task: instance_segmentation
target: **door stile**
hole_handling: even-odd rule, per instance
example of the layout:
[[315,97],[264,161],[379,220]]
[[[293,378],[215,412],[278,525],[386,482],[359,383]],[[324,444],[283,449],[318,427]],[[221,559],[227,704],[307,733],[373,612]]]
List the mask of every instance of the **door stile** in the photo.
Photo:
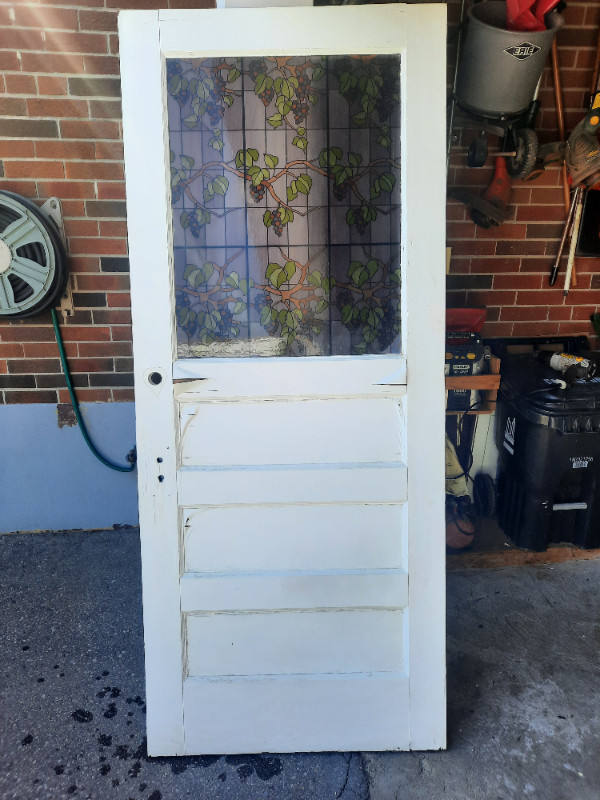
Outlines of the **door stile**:
[[[403,253],[403,330],[406,336],[404,350],[407,360],[408,558],[409,584],[409,667],[411,720],[410,749],[440,749],[446,746],[445,626],[444,463],[444,380],[443,375],[445,284],[443,277],[445,261],[445,123],[431,114],[445,108],[446,7],[443,3],[405,7],[418,12],[418,18],[407,14],[407,40],[420,42],[403,54],[402,85],[403,140],[404,150],[402,184],[406,193],[402,203]],[[419,89],[419,80],[425,73],[428,77],[427,93]],[[422,126],[428,126],[428,137],[423,136]],[[413,124],[408,124],[407,114],[411,115]],[[422,125],[414,125],[414,118],[420,120]]]
[[[144,616],[148,745],[149,755],[175,755],[184,753],[182,683],[183,657],[179,588],[180,568],[176,473],[177,414],[173,396],[172,365],[175,349],[173,323],[171,232],[167,175],[166,114],[163,92],[164,81],[157,11],[121,13],[119,18],[126,173],[128,232],[130,261],[135,265],[131,270],[132,322],[135,345],[136,434],[140,446],[137,466],[142,559],[143,608]],[[169,302],[156,302],[157,298],[169,298]]]

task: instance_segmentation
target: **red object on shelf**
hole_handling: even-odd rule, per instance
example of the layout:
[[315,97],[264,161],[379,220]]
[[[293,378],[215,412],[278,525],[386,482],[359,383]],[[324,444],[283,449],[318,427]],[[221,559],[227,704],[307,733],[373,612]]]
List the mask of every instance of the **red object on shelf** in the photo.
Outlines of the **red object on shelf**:
[[547,29],[544,18],[545,14],[551,10],[558,4],[558,0],[507,0],[507,30],[522,31],[539,32]]
[[466,332],[472,332],[476,333],[480,332],[487,317],[487,312],[485,308],[446,308],[446,328],[447,332],[459,333]]

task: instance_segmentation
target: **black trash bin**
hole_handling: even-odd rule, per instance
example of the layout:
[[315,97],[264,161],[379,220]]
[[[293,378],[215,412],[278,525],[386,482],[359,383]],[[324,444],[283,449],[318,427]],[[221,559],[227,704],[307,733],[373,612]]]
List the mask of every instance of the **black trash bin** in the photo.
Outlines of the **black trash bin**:
[[[539,363],[531,354],[522,356],[513,356],[503,362],[503,374],[498,399],[495,438],[499,453],[499,462],[497,479],[498,521],[506,534],[517,546],[536,551],[544,551],[550,543],[569,543],[588,549],[600,547],[600,376],[587,381],[580,380],[562,390],[555,382],[561,374]],[[598,361],[600,353],[587,354]]]

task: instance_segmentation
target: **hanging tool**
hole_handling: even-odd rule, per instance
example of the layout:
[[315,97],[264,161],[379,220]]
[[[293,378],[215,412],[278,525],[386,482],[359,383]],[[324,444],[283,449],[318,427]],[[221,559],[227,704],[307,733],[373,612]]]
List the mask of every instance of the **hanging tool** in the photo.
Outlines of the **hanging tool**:
[[[490,184],[483,196],[483,200],[488,204],[500,210],[505,219],[507,210],[510,201],[511,191],[511,180],[508,174],[505,157],[497,156],[495,162],[495,170],[494,175]],[[497,217],[490,217],[480,210],[472,206],[470,213],[472,220],[481,227],[485,228],[489,228],[493,225],[498,225]]]
[[566,385],[577,380],[589,380],[596,374],[597,366],[596,362],[590,359],[567,353],[557,353],[547,350],[540,350],[536,352],[536,357],[539,362],[561,373],[562,379],[565,384],[562,388],[566,388]]
[[549,283],[551,287],[555,284],[560,267],[560,263],[568,236],[572,228],[572,224],[576,207],[581,189],[579,186],[573,194],[566,221],[564,227],[558,251],[550,274]]
[[577,191],[577,196],[571,231],[571,237],[569,253],[566,270],[564,289],[563,293],[565,297],[568,295],[572,278],[573,267],[578,238],[583,206],[584,193],[582,187],[578,187]]

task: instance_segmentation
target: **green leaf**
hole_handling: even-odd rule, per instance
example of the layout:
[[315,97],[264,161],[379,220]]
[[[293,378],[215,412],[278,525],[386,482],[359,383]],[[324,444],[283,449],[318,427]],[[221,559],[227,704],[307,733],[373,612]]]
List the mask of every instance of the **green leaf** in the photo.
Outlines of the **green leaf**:
[[380,185],[382,190],[391,193],[394,188],[396,180],[395,176],[391,173],[384,173],[379,179]]
[[289,80],[284,80],[282,81],[280,94],[284,96],[285,98],[290,99],[294,96],[294,90]]
[[341,159],[343,155],[343,153],[342,149],[336,146],[335,146],[331,148],[330,152],[334,155],[337,160]]
[[224,144],[223,140],[219,138],[213,137],[209,140],[209,146],[214,149],[220,152],[221,151],[223,150]]
[[185,169],[191,170],[193,168],[195,161],[192,157],[184,155],[182,155],[181,160],[182,167]]
[[274,128],[278,128],[282,123],[282,117],[281,113],[277,113],[267,118],[267,122]]
[[295,330],[297,326],[298,321],[291,311],[287,311],[285,319],[285,323],[291,330]]
[[329,304],[327,300],[321,299],[318,303],[316,307],[316,311],[315,313],[319,314],[321,313],[328,308]]
[[310,273],[307,279],[308,282],[318,288],[320,288],[322,283],[322,274],[317,270],[315,270],[311,273]]
[[258,96],[264,91],[266,79],[267,77],[265,73],[261,73],[256,76],[254,83],[254,91]]
[[351,323],[353,315],[353,309],[351,305],[347,303],[342,309],[342,322],[347,325]]
[[370,343],[374,341],[377,336],[377,332],[376,330],[372,328],[367,328],[363,333],[364,338],[367,343]]
[[297,198],[298,195],[297,182],[296,180],[293,180],[287,188],[286,193],[288,202],[290,202]]
[[365,267],[369,274],[369,279],[371,279],[377,271],[378,267],[378,263],[375,259],[371,259],[366,262]]
[[206,328],[210,331],[214,331],[217,326],[217,320],[215,316],[207,313],[205,317],[204,324]]
[[234,271],[227,276],[225,280],[225,283],[235,289],[239,288],[239,282],[240,278],[238,273]]
[[227,107],[231,107],[234,103],[234,99],[233,95],[229,94],[225,94],[223,97],[223,101],[224,103]]
[[279,95],[281,92],[281,88],[283,80],[280,76],[274,80],[274,88],[275,92]]
[[281,266],[275,262],[272,262],[268,264],[265,274],[265,279],[270,280],[272,275],[276,270],[281,269]]
[[363,266],[362,262],[354,261],[352,261],[348,269],[348,277],[352,280],[353,276],[356,272],[358,270]]
[[286,309],[282,309],[278,314],[277,316],[278,320],[282,325],[284,324],[286,319],[287,311]]
[[289,83],[296,89],[300,88],[299,87],[299,81],[296,77],[292,76],[288,78]]
[[189,213],[185,211],[181,213],[180,218],[180,222],[181,226],[185,229],[189,227],[190,223],[190,217]]
[[313,81],[317,81],[321,79],[322,78],[324,74],[324,70],[322,66],[318,65],[313,71],[312,78]]
[[195,127],[198,123],[198,118],[195,114],[191,114],[193,115],[190,115],[184,119],[184,123],[187,127],[191,129]]
[[303,127],[298,127],[297,132],[300,136],[305,136],[306,134],[306,129]]
[[235,156],[235,163],[237,168],[239,169],[243,168],[244,164],[244,151],[242,150],[238,150]]
[[364,126],[367,120],[367,114],[363,111],[361,111],[352,118],[354,122],[357,126]]
[[259,186],[262,183],[263,179],[263,174],[261,170],[257,168],[257,171],[253,174],[252,179],[252,185],[255,187]]
[[284,266],[284,269],[287,276],[288,280],[290,280],[296,271],[296,264],[293,260],[288,260]]
[[273,220],[271,211],[268,210],[264,213],[263,218],[263,222],[264,226],[268,228],[272,225]]
[[213,185],[210,181],[204,189],[204,199],[205,203],[209,203],[213,199],[215,195]]
[[263,326],[267,324],[271,319],[271,310],[268,306],[264,306],[261,312],[260,321]]
[[264,158],[266,166],[271,169],[275,169],[279,161],[278,157],[271,154],[265,154]]
[[208,282],[214,273],[215,269],[214,264],[211,262],[207,261],[203,263],[202,270],[205,278],[205,282],[209,283]]
[[346,214],[346,221],[349,226],[353,226],[355,221],[355,211],[349,209]]
[[217,176],[213,182],[213,188],[215,193],[224,197],[229,187],[229,179],[225,176]]
[[228,83],[232,83],[236,81],[239,77],[241,74],[240,70],[236,68],[231,68],[228,73],[227,77],[227,81]]
[[400,269],[396,269],[391,272],[390,277],[390,281],[393,285],[397,285],[397,286],[401,284],[401,271]]
[[380,180],[376,179],[374,183],[371,185],[370,192],[370,199],[373,200],[377,199],[380,195],[381,191],[380,184]]
[[258,160],[259,154],[257,149],[253,148],[248,148],[246,152],[252,161],[253,162],[257,160]]
[[355,153],[348,153],[348,162],[354,167],[359,167],[362,161],[362,155]]
[[312,105],[316,105],[318,101],[318,97],[316,94],[312,93],[308,96],[309,101]]
[[233,311],[235,315],[242,313],[246,308],[246,304],[244,302],[240,301],[235,304]]
[[346,94],[352,86],[350,84],[351,76],[349,72],[345,72],[340,75],[339,82],[339,89],[342,94]]
[[307,174],[300,174],[296,180],[297,190],[303,194],[308,195],[312,185],[312,178]]
[[192,264],[187,264],[183,273],[183,280],[187,281],[190,274],[196,269],[197,269],[196,265]]

